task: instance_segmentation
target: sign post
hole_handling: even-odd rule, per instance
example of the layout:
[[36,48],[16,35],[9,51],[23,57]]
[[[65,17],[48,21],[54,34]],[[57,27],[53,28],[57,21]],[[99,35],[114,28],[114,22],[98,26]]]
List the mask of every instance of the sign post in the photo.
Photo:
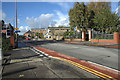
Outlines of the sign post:
[[[17,28],[17,0],[15,0],[15,8],[16,20],[16,30]],[[18,34],[16,32],[16,49],[18,46]]]

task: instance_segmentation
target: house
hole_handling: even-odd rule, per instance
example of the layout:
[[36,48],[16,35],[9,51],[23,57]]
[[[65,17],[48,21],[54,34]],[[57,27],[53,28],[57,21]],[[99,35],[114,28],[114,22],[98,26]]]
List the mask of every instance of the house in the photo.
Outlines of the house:
[[34,33],[29,30],[29,32],[28,30],[25,34],[24,32],[24,37],[31,37]]
[[37,33],[44,35],[46,32],[47,31],[43,28],[34,28],[30,30],[25,33],[24,34],[25,37],[31,37],[32,35],[36,36],[36,32]]
[[45,35],[44,36],[46,39],[51,40],[56,39],[54,40],[59,40],[63,39],[63,33],[67,31],[70,31],[70,27],[48,27]]
[[11,42],[12,47],[15,47],[15,44],[14,33],[15,35],[14,31],[14,27],[9,23],[10,24],[4,24],[6,23],[2,20],[1,19],[0,23],[2,30],[1,28],[1,33],[6,35],[3,37],[11,39],[10,40],[10,44]]
[[42,33],[43,34],[47,33],[46,32],[45,28],[35,28],[31,29],[31,32],[36,33],[37,33],[37,32],[41,34]]
[[4,24],[4,21],[2,19],[1,23],[2,21],[2,28],[1,33],[5,33],[6,34],[6,38],[8,38],[14,35],[14,28],[10,23],[8,24]]

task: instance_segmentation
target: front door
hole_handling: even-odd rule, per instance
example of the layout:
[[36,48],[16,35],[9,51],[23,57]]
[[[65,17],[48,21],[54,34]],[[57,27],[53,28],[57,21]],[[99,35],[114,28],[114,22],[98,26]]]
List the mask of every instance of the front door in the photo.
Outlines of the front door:
[[85,40],[85,41],[89,41],[89,35],[88,31],[86,31]]

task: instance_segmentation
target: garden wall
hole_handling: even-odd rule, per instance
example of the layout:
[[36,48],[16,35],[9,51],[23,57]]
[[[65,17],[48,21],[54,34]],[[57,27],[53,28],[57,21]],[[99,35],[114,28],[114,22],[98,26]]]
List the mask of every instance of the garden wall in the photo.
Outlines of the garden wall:
[[65,39],[65,41],[82,41],[82,39]]

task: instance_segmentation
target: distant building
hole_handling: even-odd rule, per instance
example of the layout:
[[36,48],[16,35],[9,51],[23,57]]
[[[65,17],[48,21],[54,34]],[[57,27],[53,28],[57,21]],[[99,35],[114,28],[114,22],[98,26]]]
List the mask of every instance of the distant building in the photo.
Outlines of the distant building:
[[63,37],[63,33],[67,31],[70,31],[70,27],[48,27],[47,30],[46,34],[43,36],[47,39],[54,40],[52,39],[61,40]]
[[34,28],[30,30],[32,31],[30,32],[36,33],[36,32],[40,33],[40,28]]
[[29,30],[30,31],[28,31],[25,33],[24,34],[25,37],[31,37],[34,33]]
[[46,32],[47,31],[43,28],[34,28],[30,30],[25,33],[24,34],[25,37],[31,37],[32,35],[36,36],[36,32],[37,33],[44,35]]

